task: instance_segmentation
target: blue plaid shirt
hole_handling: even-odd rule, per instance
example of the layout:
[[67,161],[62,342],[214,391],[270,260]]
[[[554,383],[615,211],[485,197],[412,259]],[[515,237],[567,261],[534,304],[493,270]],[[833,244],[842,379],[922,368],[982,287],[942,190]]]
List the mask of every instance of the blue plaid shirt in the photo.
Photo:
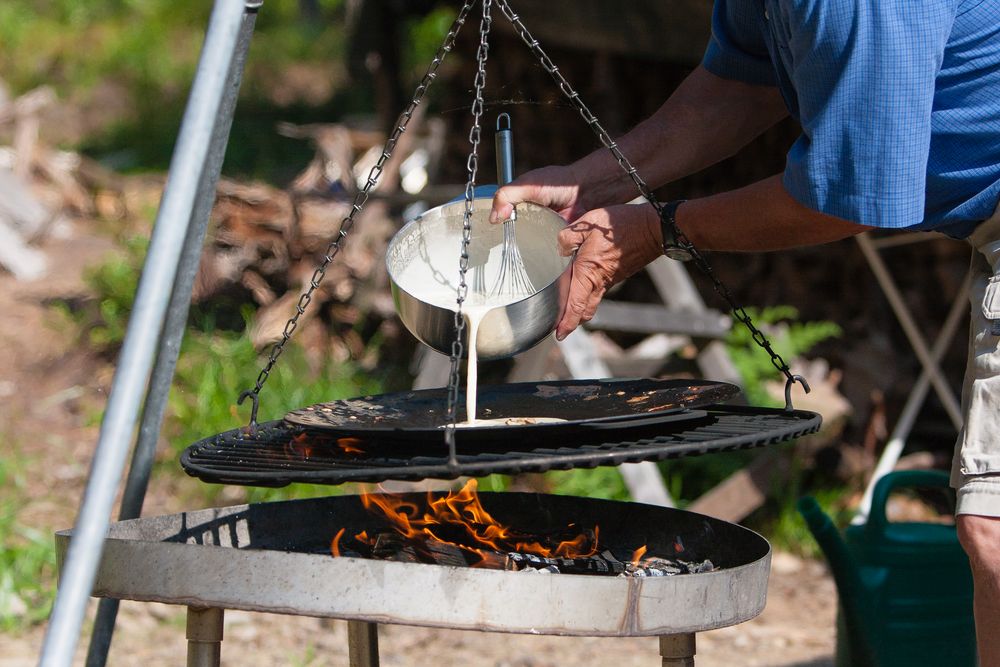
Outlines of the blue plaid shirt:
[[717,76],[779,87],[790,111],[799,121],[803,131],[788,155],[782,182],[792,197],[814,210],[875,227],[934,229],[958,238],[967,236],[977,224],[991,215],[1000,197],[1000,0],[715,0],[711,39],[702,64]]

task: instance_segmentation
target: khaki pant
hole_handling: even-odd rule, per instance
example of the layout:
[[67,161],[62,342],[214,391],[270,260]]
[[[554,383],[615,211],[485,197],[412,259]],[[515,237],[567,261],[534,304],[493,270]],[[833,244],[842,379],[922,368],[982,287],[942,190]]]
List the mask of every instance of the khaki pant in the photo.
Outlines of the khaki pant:
[[958,493],[957,513],[1000,517],[1000,205],[992,217],[980,225],[968,239],[975,249],[972,258],[973,281],[970,293],[971,312],[969,354],[962,394],[963,425],[957,441],[951,480]]

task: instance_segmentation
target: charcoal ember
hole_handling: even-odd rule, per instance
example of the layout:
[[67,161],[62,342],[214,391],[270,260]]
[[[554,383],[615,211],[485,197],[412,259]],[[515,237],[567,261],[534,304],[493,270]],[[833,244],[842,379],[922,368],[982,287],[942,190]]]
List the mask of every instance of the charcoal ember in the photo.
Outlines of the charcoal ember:
[[625,572],[627,564],[614,557],[609,550],[598,555],[578,558],[549,558],[515,552],[508,553],[506,569],[516,571],[531,569],[568,574],[574,574],[613,575]]
[[559,562],[566,559],[555,559],[538,556],[534,554],[528,554],[517,552],[509,552],[506,556],[506,562],[505,569],[509,570],[520,571],[528,569],[536,570],[540,571],[545,570],[555,572],[560,572]]
[[630,564],[631,572],[631,576],[670,576],[687,573],[687,569],[676,560],[652,556],[644,559],[636,564]]
[[679,574],[695,574],[713,571],[716,566],[708,559],[701,561],[689,561],[669,559],[653,556],[644,559],[640,562],[635,564],[629,563],[625,576],[647,577],[672,576]]
[[686,569],[686,573],[701,573],[710,572],[716,569],[713,563],[708,559],[697,562],[679,561]]

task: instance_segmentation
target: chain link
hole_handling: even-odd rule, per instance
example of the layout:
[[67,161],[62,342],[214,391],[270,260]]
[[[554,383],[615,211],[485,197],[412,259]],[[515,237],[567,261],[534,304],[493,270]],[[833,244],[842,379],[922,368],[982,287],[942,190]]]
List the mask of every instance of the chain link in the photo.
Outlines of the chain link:
[[[488,40],[492,22],[491,12],[492,0],[482,0],[482,19],[480,25],[480,40],[477,52],[477,71],[474,82],[475,95],[472,107],[473,123],[469,134],[470,150],[467,160],[467,179],[465,191],[462,242],[459,265],[459,280],[454,317],[454,337],[451,347],[449,380],[447,394],[447,421],[445,427],[445,441],[449,453],[448,466],[456,470],[458,465],[456,454],[455,435],[460,379],[459,370],[464,351],[462,339],[466,326],[463,310],[464,303],[468,295],[467,275],[469,260],[468,247],[470,242],[476,178],[478,169],[478,149],[481,137],[481,118],[484,106],[483,92],[486,79],[486,65],[489,47]],[[469,345],[475,345],[477,341],[469,341]]]
[[[538,59],[541,65],[550,75],[563,93],[637,187],[642,196],[652,205],[662,219],[663,206],[639,175],[636,169],[621,151],[616,143],[565,78],[524,25],[506,0],[497,0],[498,7],[509,20],[521,39]],[[793,382],[800,382],[808,393],[809,389],[804,379],[791,373],[789,366],[773,348],[765,334],[755,326],[750,316],[743,307],[739,305],[726,285],[718,278],[705,258],[674,223],[673,228],[677,244],[690,252],[692,259],[702,272],[711,280],[714,289],[730,306],[733,317],[742,323],[750,332],[755,343],[769,354],[772,365],[786,377],[786,408],[791,409],[788,390]]]
[[437,75],[437,71],[445,56],[451,52],[458,34],[476,0],[467,0],[463,6],[417,87],[410,102],[397,119],[397,124],[384,145],[381,155],[370,171],[366,183],[356,195],[349,214],[344,218],[337,234],[328,246],[321,264],[315,269],[307,289],[300,297],[296,305],[295,314],[287,321],[280,339],[272,346],[267,361],[259,373],[254,388],[240,393],[237,403],[241,405],[246,398],[252,398],[252,409],[250,423],[251,430],[256,427],[259,394],[286,345],[298,326],[299,320],[311,303],[315,292],[323,280],[329,266],[336,257],[355,222],[355,218],[362,210],[378,180],[400,137],[406,129],[414,112]]

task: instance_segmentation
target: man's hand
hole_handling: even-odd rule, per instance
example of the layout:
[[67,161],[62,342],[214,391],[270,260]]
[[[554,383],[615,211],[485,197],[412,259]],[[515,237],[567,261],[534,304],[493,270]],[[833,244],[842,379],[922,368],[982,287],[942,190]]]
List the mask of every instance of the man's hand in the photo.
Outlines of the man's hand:
[[552,209],[568,222],[582,215],[586,210],[580,202],[580,184],[569,166],[550,166],[527,172],[507,185],[500,188],[494,196],[490,218],[490,223],[498,223],[510,218],[515,205],[522,202],[529,201]]
[[610,287],[635,273],[662,254],[661,236],[658,217],[652,206],[645,204],[621,205],[589,211],[558,234],[559,249],[562,256],[576,255],[572,265],[572,276],[564,312],[556,328],[556,338],[561,341],[580,324],[592,318],[602,297]]

